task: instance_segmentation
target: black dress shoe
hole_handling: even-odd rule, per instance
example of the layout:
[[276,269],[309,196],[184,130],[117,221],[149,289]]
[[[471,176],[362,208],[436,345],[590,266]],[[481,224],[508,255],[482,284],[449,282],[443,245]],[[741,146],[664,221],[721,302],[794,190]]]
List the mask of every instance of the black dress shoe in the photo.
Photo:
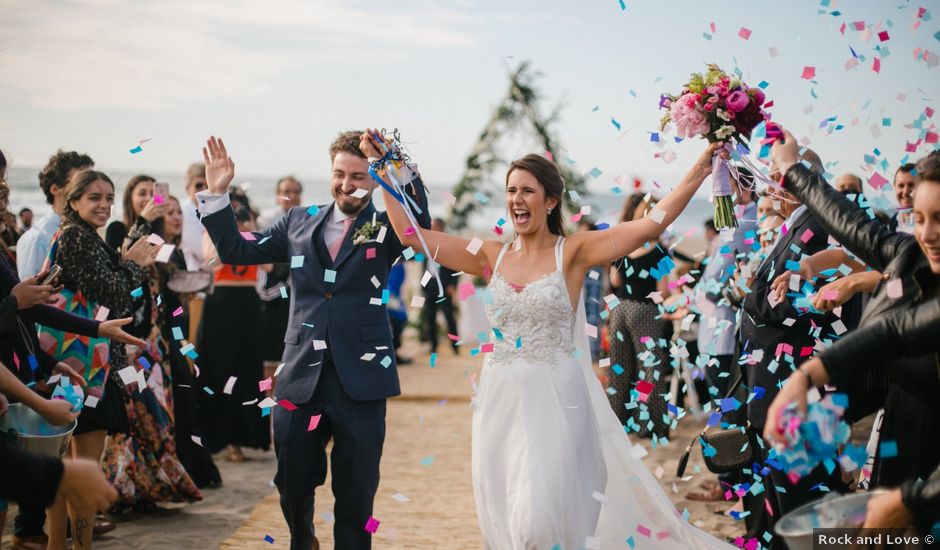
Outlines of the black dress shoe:
[[[94,539],[104,535],[113,531],[117,528],[115,523],[109,521],[99,514],[95,518],[92,533],[92,538]],[[71,523],[67,521],[66,528],[66,537],[71,539]]]
[[92,533],[93,535],[93,539],[102,536],[115,530],[116,528],[116,524],[102,517],[98,516],[95,519]]

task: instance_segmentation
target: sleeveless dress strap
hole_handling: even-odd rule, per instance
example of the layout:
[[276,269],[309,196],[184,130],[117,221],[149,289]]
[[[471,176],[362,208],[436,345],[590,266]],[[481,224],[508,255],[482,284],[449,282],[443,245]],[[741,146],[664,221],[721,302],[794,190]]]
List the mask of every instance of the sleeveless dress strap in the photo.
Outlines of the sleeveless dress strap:
[[505,243],[501,249],[498,255],[495,263],[493,269],[493,274],[495,275],[499,268],[505,253],[508,249],[511,243]]
[[559,236],[555,246],[555,250],[556,268],[558,271],[562,271],[563,265],[563,255],[564,237]]

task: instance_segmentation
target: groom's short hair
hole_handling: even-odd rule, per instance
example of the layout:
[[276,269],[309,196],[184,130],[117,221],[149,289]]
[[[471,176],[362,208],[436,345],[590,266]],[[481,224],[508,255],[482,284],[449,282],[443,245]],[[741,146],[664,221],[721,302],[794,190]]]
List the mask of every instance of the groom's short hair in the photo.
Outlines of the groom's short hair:
[[350,130],[339,134],[337,138],[333,141],[330,147],[330,155],[331,161],[335,159],[336,154],[343,152],[349,153],[365,159],[366,157],[359,149],[360,138],[364,132],[356,130]]

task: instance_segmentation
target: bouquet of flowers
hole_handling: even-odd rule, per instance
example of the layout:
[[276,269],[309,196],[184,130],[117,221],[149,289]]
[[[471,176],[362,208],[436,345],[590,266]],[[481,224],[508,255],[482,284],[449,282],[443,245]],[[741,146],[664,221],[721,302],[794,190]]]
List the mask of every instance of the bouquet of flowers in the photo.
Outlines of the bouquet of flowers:
[[[753,129],[768,118],[762,107],[766,97],[761,89],[748,87],[736,76],[729,76],[716,65],[710,64],[705,74],[693,73],[680,94],[674,95],[662,94],[659,107],[668,110],[661,120],[661,129],[671,122],[676,126],[680,138],[703,137],[710,142],[725,141],[746,145]],[[715,207],[715,224],[717,228],[737,227],[737,223],[733,213],[732,192],[730,185],[728,163],[716,156],[713,168],[713,192]]]

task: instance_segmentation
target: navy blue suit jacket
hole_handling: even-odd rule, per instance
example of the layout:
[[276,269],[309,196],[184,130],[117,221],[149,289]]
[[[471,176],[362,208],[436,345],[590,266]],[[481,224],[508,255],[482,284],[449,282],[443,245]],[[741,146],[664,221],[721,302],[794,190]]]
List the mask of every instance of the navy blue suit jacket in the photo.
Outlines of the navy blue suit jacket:
[[[290,262],[293,256],[304,256],[303,265],[291,269],[290,318],[284,340],[283,368],[278,377],[276,392],[278,397],[299,405],[311,399],[317,385],[326,351],[330,353],[343,388],[352,399],[362,401],[382,399],[400,394],[392,337],[386,305],[370,305],[370,298],[382,298],[390,266],[405,249],[393,231],[386,212],[378,212],[371,203],[359,215],[345,238],[335,261],[331,260],[322,236],[322,225],[329,219],[333,203],[320,208],[318,214],[310,215],[307,207],[295,207],[270,228],[254,233],[256,241],[246,240],[238,231],[232,207],[201,218],[223,263],[241,265]],[[372,220],[373,214],[387,229],[384,241],[353,244],[353,236],[360,227]],[[422,227],[429,227],[430,221],[423,185],[417,182],[417,203],[423,211],[418,220]],[[335,271],[335,282],[327,282],[327,269]],[[327,349],[314,349],[315,340],[326,342]],[[373,359],[361,359],[366,354],[376,354]]]

